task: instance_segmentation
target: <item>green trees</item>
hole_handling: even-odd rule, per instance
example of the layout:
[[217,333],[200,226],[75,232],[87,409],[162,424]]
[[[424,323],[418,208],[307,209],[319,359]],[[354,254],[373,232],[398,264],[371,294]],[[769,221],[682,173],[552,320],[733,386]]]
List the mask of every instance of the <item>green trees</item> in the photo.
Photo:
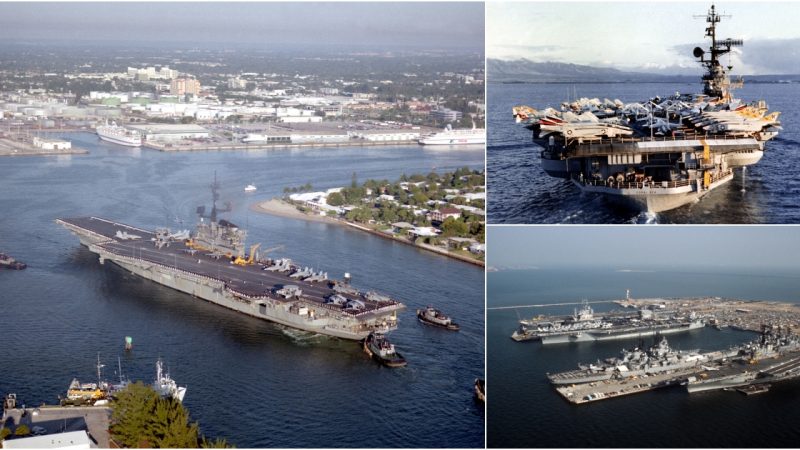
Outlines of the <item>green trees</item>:
[[333,192],[327,196],[327,204],[333,206],[341,206],[345,204],[345,199],[343,195],[341,193],[337,192]]
[[448,217],[441,225],[442,235],[443,237],[447,237],[462,236],[466,234],[469,229],[467,225],[464,221],[460,219],[456,219],[452,217]]
[[[150,387],[140,382],[130,385],[118,394],[117,399],[113,404],[111,433],[114,440],[125,447],[176,448],[196,448],[201,444],[210,442],[200,437],[198,424],[190,421],[189,413],[179,401],[171,399],[163,399]],[[212,444],[219,445],[220,441],[211,441]],[[228,445],[222,440],[222,446]]]

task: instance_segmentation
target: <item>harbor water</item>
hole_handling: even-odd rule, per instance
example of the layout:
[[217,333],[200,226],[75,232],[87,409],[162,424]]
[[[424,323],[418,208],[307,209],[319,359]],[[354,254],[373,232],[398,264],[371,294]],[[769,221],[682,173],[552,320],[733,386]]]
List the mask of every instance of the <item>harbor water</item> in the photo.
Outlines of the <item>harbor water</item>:
[[[482,268],[337,225],[270,216],[250,211],[250,205],[282,194],[284,188],[311,183],[316,190],[349,185],[354,173],[360,183],[370,178],[396,180],[403,174],[451,171],[463,166],[482,169],[485,157],[481,148],[438,151],[419,146],[291,149],[220,152],[164,153],[146,149],[132,149],[106,143],[85,132],[62,135],[91,153],[84,156],[5,158],[0,165],[4,189],[0,199],[0,249],[29,265],[25,271],[0,271],[0,304],[4,341],[0,346],[0,393],[15,392],[23,404],[57,403],[75,376],[83,382],[96,381],[96,357],[102,359],[104,379],[117,380],[118,356],[125,376],[151,383],[159,356],[177,383],[188,388],[184,403],[207,437],[223,437],[238,447],[482,447],[484,443],[484,408],[473,400],[473,379],[484,376],[484,277]],[[79,244],[77,238],[53,222],[56,218],[93,215],[148,229],[167,225],[173,231],[195,228],[197,205],[211,206],[210,184],[216,172],[222,186],[219,207],[229,201],[233,211],[220,215],[249,231],[248,244],[263,242],[262,249],[279,247],[268,256],[292,258],[298,264],[324,270],[337,279],[348,271],[356,288],[386,293],[408,305],[400,315],[399,329],[388,336],[410,364],[404,369],[387,369],[370,360],[356,343],[293,330],[248,317],[135,276],[111,263],[99,264],[97,256]],[[418,323],[414,311],[431,304],[451,315],[462,327],[457,334]],[[133,351],[124,353],[125,336],[133,336]],[[246,195],[244,187],[253,182],[259,190]]]
[[563,101],[582,97],[618,99],[626,103],[643,101],[658,96],[664,97],[678,93],[696,92],[701,89],[698,76],[698,83],[533,84],[488,84],[488,141],[487,154],[488,190],[492,193],[488,211],[490,223],[573,223],[600,224],[653,223],[779,224],[800,222],[800,208],[796,205],[800,192],[800,182],[793,171],[800,163],[800,154],[796,151],[800,145],[800,110],[793,100],[800,92],[797,84],[747,84],[733,95],[747,101],[765,99],[771,111],[780,111],[783,130],[778,137],[767,143],[762,161],[748,167],[743,185],[742,169],[736,169],[733,180],[705,196],[698,202],[657,214],[637,212],[621,208],[596,194],[584,194],[568,180],[550,177],[542,170],[539,156],[541,149],[531,141],[531,131],[514,122],[511,111],[513,106],[523,104],[539,109],[550,106],[558,109]]
[[[683,387],[678,386],[582,405],[571,404],[560,396],[546,378],[546,374],[576,369],[579,363],[590,363],[619,355],[621,349],[637,345],[637,339],[544,346],[534,341],[514,342],[510,337],[520,319],[542,314],[571,314],[576,306],[552,306],[540,308],[522,308],[487,311],[487,387],[490,397],[487,407],[487,442],[489,447],[588,448],[698,448],[795,447],[800,437],[798,400],[800,396],[800,381],[796,380],[774,384],[768,393],[752,396],[722,391],[688,394]],[[620,272],[594,269],[566,270],[542,269],[494,272],[487,275],[487,307],[623,299],[628,288],[634,298],[717,296],[753,300],[800,302],[800,277],[795,273],[724,273],[712,270],[702,272]],[[725,329],[704,328],[667,336],[671,347],[683,350],[707,350],[723,349],[749,341],[755,337],[756,333]],[[597,313],[620,308],[608,302],[591,304]],[[648,346],[654,338],[646,338]]]

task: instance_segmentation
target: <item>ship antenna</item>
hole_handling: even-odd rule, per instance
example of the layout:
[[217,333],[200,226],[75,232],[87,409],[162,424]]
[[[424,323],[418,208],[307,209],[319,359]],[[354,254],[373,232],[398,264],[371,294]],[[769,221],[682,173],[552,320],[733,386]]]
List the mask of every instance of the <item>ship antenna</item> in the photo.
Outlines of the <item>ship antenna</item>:
[[211,223],[215,223],[217,220],[217,213],[216,202],[219,198],[219,192],[218,194],[219,184],[217,178],[217,173],[215,169],[214,174],[214,181],[211,185],[212,197],[212,210],[210,216]]
[[703,77],[704,89],[704,94],[725,100],[730,100],[730,88],[732,88],[730,81],[723,66],[721,65],[719,60],[721,56],[731,51],[731,47],[744,45],[742,39],[727,39],[718,41],[716,37],[716,24],[720,22],[723,17],[728,18],[731,16],[717,13],[713,4],[705,16],[694,15],[695,18],[704,18],[708,24],[706,31],[706,36],[711,38],[710,56],[707,60],[704,56],[706,51],[699,47],[694,48],[693,54],[708,71]]

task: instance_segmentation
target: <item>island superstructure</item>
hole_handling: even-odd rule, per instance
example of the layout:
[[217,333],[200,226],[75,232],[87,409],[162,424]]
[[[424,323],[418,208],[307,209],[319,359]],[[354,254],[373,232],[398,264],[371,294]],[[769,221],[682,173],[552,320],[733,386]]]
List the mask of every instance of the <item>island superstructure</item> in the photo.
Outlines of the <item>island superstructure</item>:
[[213,204],[210,215],[204,216],[205,208],[199,206],[200,221],[194,233],[183,232],[173,233],[164,228],[151,231],[97,217],[60,218],[55,221],[74,233],[84,245],[99,256],[101,264],[110,261],[133,273],[158,283],[242,313],[293,328],[351,340],[363,340],[372,332],[384,333],[397,328],[397,312],[405,308],[402,303],[375,292],[362,293],[350,284],[348,273],[343,280],[331,280],[326,273],[299,266],[285,258],[260,260],[256,256],[259,244],[250,247],[249,254],[245,253],[246,232],[227,220],[217,220],[218,182],[212,183]]
[[697,46],[692,53],[707,70],[702,79],[704,91],[700,94],[676,94],[666,97],[655,97],[642,102],[626,104],[619,100],[582,99],[563,103],[560,110],[549,108],[539,111],[527,106],[514,107],[514,118],[533,130],[533,141],[543,148],[540,155],[542,169],[550,176],[569,179],[584,192],[604,194],[608,198],[637,209],[655,213],[672,209],[696,200],[734,178],[733,170],[757,163],[763,156],[766,142],[776,137],[781,129],[777,112],[770,113],[764,100],[748,103],[732,97],[731,90],[742,86],[742,80],[731,80],[727,73],[733,66],[724,67],[719,59],[735,47],[743,45],[742,39],[717,39],[716,27],[722,17],[712,5],[705,18],[707,24],[705,36],[712,41],[708,52]]

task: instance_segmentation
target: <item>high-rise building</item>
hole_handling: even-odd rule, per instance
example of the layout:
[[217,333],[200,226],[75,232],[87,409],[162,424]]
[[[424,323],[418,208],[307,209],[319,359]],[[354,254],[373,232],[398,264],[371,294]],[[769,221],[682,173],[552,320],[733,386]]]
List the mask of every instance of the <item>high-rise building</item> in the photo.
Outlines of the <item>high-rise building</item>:
[[170,94],[175,95],[181,96],[187,94],[198,95],[200,91],[200,83],[197,79],[190,77],[183,76],[173,79],[171,83]]

